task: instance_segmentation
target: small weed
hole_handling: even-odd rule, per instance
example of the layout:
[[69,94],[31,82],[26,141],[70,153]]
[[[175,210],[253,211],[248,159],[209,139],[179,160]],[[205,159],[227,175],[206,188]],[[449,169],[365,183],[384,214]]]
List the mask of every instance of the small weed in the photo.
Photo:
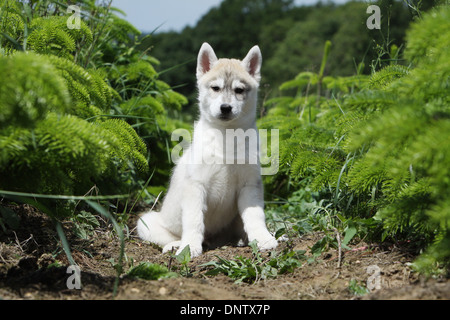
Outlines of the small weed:
[[364,296],[364,295],[369,293],[370,292],[368,288],[367,288],[363,285],[358,283],[358,281],[354,279],[351,279],[349,283],[348,289],[350,292],[351,293],[356,296]]
[[218,256],[219,261],[211,261],[205,264],[201,265],[201,267],[214,267],[205,274],[208,275],[215,275],[222,273],[235,280],[235,283],[239,283],[243,282],[250,283],[255,283],[261,279],[273,278],[280,274],[292,272],[303,264],[301,262],[304,258],[304,251],[291,251],[278,254],[273,251],[268,259],[264,259],[258,250],[256,241],[250,243],[252,250],[252,258],[246,258],[241,256],[236,258],[236,260],[228,260]]
[[181,266],[180,274],[185,277],[189,277],[192,276],[191,270],[190,269],[188,265],[191,260],[190,246],[188,245],[177,255],[175,255],[176,260],[180,263],[182,267]]
[[95,216],[89,212],[85,211],[81,211],[78,215],[75,215],[71,218],[74,223],[73,230],[76,235],[80,238],[86,240],[90,239],[93,235],[96,228],[100,227],[100,224]]
[[138,278],[146,280],[157,280],[167,278],[171,278],[179,276],[174,272],[170,272],[168,268],[162,265],[146,262],[142,262],[137,266],[131,268],[127,273],[129,277]]

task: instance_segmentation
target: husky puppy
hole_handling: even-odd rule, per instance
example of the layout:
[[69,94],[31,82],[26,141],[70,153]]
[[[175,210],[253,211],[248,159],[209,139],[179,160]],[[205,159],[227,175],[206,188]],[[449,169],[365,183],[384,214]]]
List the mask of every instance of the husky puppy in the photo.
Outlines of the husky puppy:
[[[163,253],[178,247],[177,255],[189,244],[192,257],[202,255],[203,246],[215,246],[227,244],[247,243],[256,240],[260,250],[270,250],[276,248],[278,242],[267,230],[265,220],[261,169],[257,153],[259,148],[253,148],[252,144],[258,144],[258,139],[249,139],[249,143],[238,135],[243,133],[250,138],[252,131],[257,136],[256,119],[257,95],[260,79],[262,56],[258,46],[253,47],[243,61],[232,59],[218,59],[212,47],[205,42],[199,51],[197,71],[200,117],[194,128],[193,140],[190,146],[184,153],[174,170],[168,191],[160,212],[152,211],[144,214],[138,221],[137,232],[142,239],[163,247]],[[233,147],[234,136],[239,141]],[[244,150],[243,155],[237,156],[240,150]],[[234,133],[231,139],[224,139]]]

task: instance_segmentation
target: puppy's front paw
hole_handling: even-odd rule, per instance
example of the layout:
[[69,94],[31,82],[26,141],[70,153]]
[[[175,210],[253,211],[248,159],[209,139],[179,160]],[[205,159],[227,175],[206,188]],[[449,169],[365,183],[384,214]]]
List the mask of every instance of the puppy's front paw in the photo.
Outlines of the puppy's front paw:
[[162,252],[165,253],[173,251],[175,249],[180,247],[181,243],[181,241],[174,241],[164,246]]
[[257,240],[258,247],[260,251],[267,251],[275,249],[278,245],[278,241],[272,236],[270,236],[259,240]]

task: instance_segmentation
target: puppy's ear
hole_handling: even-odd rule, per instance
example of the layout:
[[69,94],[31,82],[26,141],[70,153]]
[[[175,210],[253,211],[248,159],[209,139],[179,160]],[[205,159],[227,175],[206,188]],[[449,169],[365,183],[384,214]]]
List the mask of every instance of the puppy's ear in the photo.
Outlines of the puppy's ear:
[[218,59],[212,47],[207,43],[203,43],[198,56],[197,69],[197,79],[201,78],[204,74],[210,71],[213,65]]
[[242,62],[243,65],[247,72],[259,82],[261,78],[261,74],[262,56],[260,49],[258,46],[254,46],[249,52]]

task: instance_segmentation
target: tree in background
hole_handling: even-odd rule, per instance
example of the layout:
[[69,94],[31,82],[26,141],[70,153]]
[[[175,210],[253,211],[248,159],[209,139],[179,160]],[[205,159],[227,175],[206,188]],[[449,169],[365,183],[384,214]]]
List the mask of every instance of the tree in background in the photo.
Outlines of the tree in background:
[[[195,74],[195,61],[198,50],[203,42],[210,42],[217,50],[218,56],[240,58],[244,56],[246,50],[256,44],[260,46],[263,54],[264,62],[263,66],[262,95],[272,97],[279,94],[278,86],[288,79],[293,77],[301,70],[317,71],[320,66],[323,43],[329,39],[335,45],[325,72],[329,75],[350,75],[356,72],[360,63],[364,64],[363,72],[367,74],[371,71],[372,61],[379,59],[389,59],[385,53],[393,44],[401,49],[404,42],[405,32],[409,24],[418,13],[411,8],[416,1],[409,1],[411,7],[402,1],[384,0],[372,3],[380,6],[382,13],[382,30],[367,30],[366,21],[369,16],[366,12],[367,6],[365,2],[352,1],[342,5],[320,2],[316,5],[295,7],[293,1],[279,0],[224,0],[221,5],[204,15],[194,27],[187,27],[180,32],[157,33],[145,42],[144,48],[150,47],[153,55],[162,61],[161,69],[174,69],[162,75],[162,79],[175,86],[180,85],[179,90],[190,99],[190,114],[195,115],[197,109],[192,107],[196,101]],[[428,10],[435,1],[431,1],[422,6],[422,10]]]

